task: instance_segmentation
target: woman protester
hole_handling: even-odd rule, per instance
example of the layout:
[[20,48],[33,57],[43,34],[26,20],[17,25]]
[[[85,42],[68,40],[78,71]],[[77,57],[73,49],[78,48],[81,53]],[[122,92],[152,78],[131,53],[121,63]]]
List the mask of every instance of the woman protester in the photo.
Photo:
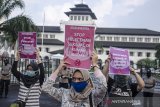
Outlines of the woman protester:
[[89,73],[88,70],[78,69],[76,69],[73,73],[72,77],[71,88],[69,89],[61,88],[57,88],[53,87],[53,84],[55,84],[55,81],[59,72],[65,68],[69,63],[65,62],[66,58],[62,61],[56,70],[52,72],[52,74],[49,78],[43,85],[42,87],[43,91],[44,91],[52,96],[56,99],[61,102],[61,107],[97,107],[97,106],[102,100],[106,91],[107,84],[106,83],[105,77],[100,70],[97,64],[98,58],[97,54],[94,51],[91,56],[91,59],[93,67],[94,75],[94,79],[96,79],[96,83],[93,83]]
[[[132,102],[134,97],[144,88],[144,82],[143,80],[138,73],[137,74],[133,68],[130,68],[130,71],[132,75],[136,78],[137,83],[132,83],[131,78],[130,76],[124,75],[108,75],[109,69],[110,59],[110,55],[107,60],[106,59],[105,64],[103,68],[103,73],[106,77],[107,82],[108,81],[107,85],[108,83],[108,92],[107,90],[108,96],[110,98],[106,98],[104,102],[107,103],[108,107],[121,107],[119,106],[128,107],[132,107],[134,104],[134,102]],[[109,101],[114,101],[112,100],[120,101],[120,103],[112,103]],[[121,102],[125,102],[126,103],[121,103]],[[130,102],[127,102],[128,101]]]
[[0,73],[0,98],[2,98],[3,96],[3,92],[6,92],[4,94],[6,95],[4,97],[7,98],[8,93],[9,89],[10,79],[11,71],[10,73],[11,68],[11,64],[9,64],[9,59],[7,58],[3,58],[4,63],[2,67],[2,69]]
[[43,62],[42,64],[40,57],[39,52],[37,49],[36,53],[38,64],[38,68],[34,68],[32,64],[27,65],[26,71],[23,73],[22,73],[18,71],[17,70],[17,66],[19,59],[20,61],[20,56],[19,52],[17,52],[15,60],[12,66],[11,72],[12,72],[14,76],[15,76],[20,83],[20,87],[19,91],[18,100],[23,101],[25,103],[25,107],[39,107],[39,99],[41,92],[41,87],[43,83],[44,79],[45,75],[44,77],[44,73]]
[[[145,83],[145,88],[144,86],[143,93],[144,101],[143,104],[144,102],[144,107],[153,107],[153,99],[154,89],[156,81],[154,77],[152,76],[151,69],[149,68],[145,69],[147,70],[146,76],[143,78]],[[149,104],[147,104],[148,101]]]

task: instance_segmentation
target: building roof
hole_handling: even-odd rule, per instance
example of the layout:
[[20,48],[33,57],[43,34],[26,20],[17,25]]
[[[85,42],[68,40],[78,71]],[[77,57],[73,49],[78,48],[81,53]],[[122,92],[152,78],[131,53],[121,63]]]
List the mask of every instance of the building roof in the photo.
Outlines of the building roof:
[[[64,42],[61,41],[57,39],[43,39],[43,44],[46,45],[64,45]],[[37,39],[37,43],[38,45],[42,44],[42,39]]]
[[97,47],[98,46],[102,47],[100,46],[105,47],[111,47],[109,46],[114,47],[122,48],[137,49],[155,49],[155,47],[159,44],[155,43],[144,43],[130,42],[118,42],[104,41],[95,41],[95,46],[97,43]]
[[152,35],[156,36],[160,36],[160,32],[155,31],[146,29],[142,29],[132,28],[97,28],[96,30],[96,34],[109,34],[124,35],[137,35],[142,36],[140,35],[144,36],[148,35],[147,36],[151,35],[152,37]]
[[[113,35],[113,34],[117,35],[131,35],[146,36],[160,36],[160,32],[147,29],[130,28],[102,28],[98,27],[96,30],[96,34],[105,34],[110,35],[108,34]],[[44,31],[44,32],[57,33],[63,33],[63,30],[62,32],[59,26],[44,26]],[[40,32],[42,32],[43,30],[43,26],[37,26]]]
[[[57,33],[62,33],[63,31],[62,32],[59,26],[44,26],[44,32]],[[39,31],[42,32],[43,32],[43,26],[37,26]]]
[[[98,49],[98,47],[109,48],[110,46],[113,47],[123,48],[132,49],[153,49],[151,50],[155,49],[155,47],[159,44],[153,43],[142,43],[128,42],[117,42],[103,41],[95,41],[95,45]],[[63,54],[64,54],[64,49],[59,49],[61,50],[52,51],[48,53],[54,54],[58,54],[56,53]],[[53,43],[49,45],[55,45],[55,42],[51,42]]]
[[61,50],[57,50],[49,52],[51,54],[59,54],[57,53],[61,54],[64,54],[64,49],[59,49]]
[[88,6],[89,5],[83,4],[77,4],[77,6],[76,4],[74,8],[70,8],[71,11],[67,12],[64,13],[68,16],[71,15],[89,15],[93,18],[91,19],[97,19],[95,15],[92,11]]

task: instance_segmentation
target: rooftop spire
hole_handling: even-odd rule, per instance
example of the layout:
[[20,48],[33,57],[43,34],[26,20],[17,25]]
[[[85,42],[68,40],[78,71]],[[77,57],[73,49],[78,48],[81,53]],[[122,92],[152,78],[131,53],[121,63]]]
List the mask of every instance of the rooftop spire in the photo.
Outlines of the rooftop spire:
[[83,0],[81,0],[82,5],[83,4]]

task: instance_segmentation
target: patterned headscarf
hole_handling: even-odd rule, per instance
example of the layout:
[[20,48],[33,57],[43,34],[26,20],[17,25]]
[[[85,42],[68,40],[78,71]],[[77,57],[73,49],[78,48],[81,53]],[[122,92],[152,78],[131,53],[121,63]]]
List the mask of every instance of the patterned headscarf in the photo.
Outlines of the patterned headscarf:
[[74,102],[79,102],[83,100],[86,100],[89,96],[91,92],[93,89],[93,85],[92,81],[90,77],[89,71],[87,70],[77,69],[73,72],[73,76],[75,72],[80,72],[82,75],[84,79],[84,81],[88,81],[88,85],[87,86],[81,93],[77,93],[74,89],[75,88],[71,87],[70,92],[71,100]]

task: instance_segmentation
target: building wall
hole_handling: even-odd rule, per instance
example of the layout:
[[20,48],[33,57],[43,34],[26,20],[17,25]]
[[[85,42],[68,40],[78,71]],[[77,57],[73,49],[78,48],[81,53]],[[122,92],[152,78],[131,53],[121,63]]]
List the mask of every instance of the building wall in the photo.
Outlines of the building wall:
[[[131,55],[129,56],[130,60],[134,62],[135,63],[137,63],[139,60],[147,58],[151,59],[151,60],[155,60],[155,53],[156,51],[155,50],[151,50],[139,49],[129,49],[128,47],[129,54],[131,53],[129,52],[134,52],[134,54],[132,57]],[[109,51],[109,48],[103,48],[103,49],[103,53],[100,53],[99,50],[102,50],[102,49],[98,48],[96,49],[98,54],[100,60],[101,58],[103,64],[106,58],[107,60],[108,55],[107,55],[106,51]],[[142,52],[142,56],[138,56],[138,52]],[[150,57],[147,57],[146,54],[146,53],[150,53]]]

